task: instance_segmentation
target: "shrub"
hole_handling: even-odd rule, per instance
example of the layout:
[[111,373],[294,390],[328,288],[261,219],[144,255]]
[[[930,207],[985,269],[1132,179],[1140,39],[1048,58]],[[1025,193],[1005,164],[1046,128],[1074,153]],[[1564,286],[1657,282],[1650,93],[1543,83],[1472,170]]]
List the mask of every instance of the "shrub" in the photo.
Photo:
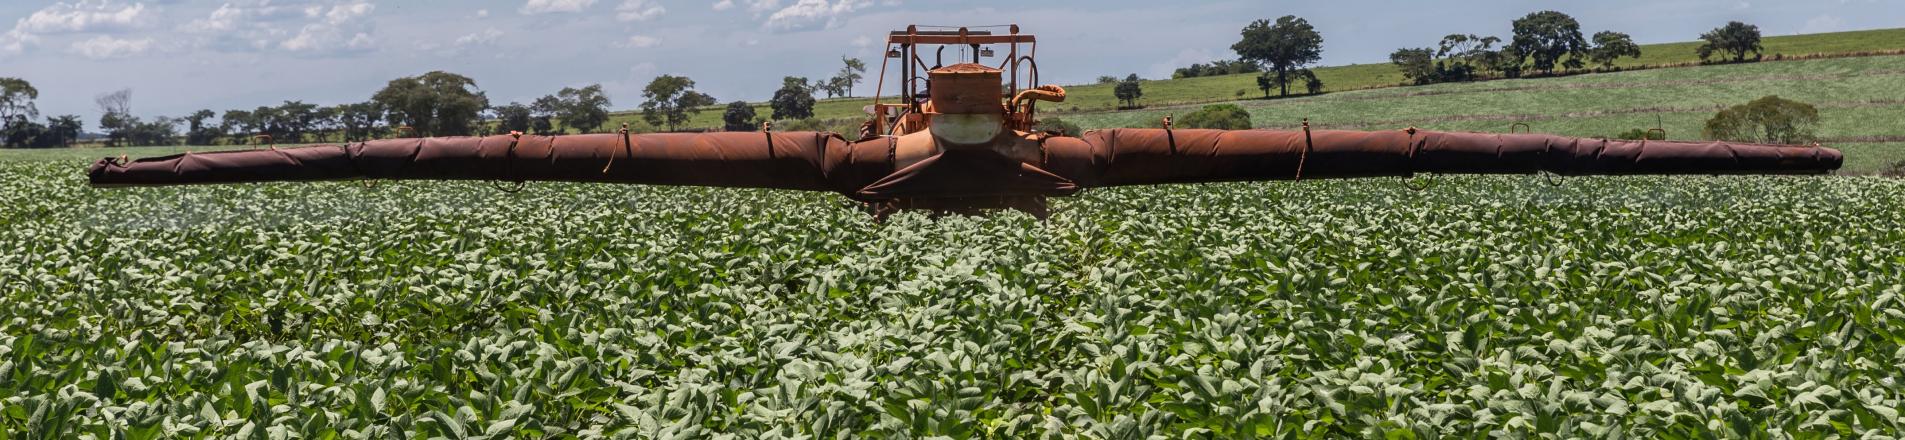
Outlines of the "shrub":
[[1899,160],[1901,161],[1894,162],[1882,168],[1879,174],[1884,177],[1899,178],[1905,178],[1905,160]]
[[1664,132],[1636,128],[1616,135],[1612,138],[1626,140],[1665,140]]
[[1073,123],[1057,118],[1046,118],[1040,120],[1032,126],[1033,131],[1043,131],[1056,133],[1062,136],[1078,136],[1083,133],[1079,126]]
[[1703,133],[1707,139],[1740,142],[1783,144],[1801,144],[1814,142],[1813,128],[1820,122],[1816,108],[1810,105],[1769,95],[1745,104],[1735,106],[1722,110],[1706,123]]
[[1176,120],[1176,125],[1185,128],[1237,130],[1252,128],[1249,114],[1245,109],[1233,104],[1218,104],[1205,107],[1193,113],[1187,114]]

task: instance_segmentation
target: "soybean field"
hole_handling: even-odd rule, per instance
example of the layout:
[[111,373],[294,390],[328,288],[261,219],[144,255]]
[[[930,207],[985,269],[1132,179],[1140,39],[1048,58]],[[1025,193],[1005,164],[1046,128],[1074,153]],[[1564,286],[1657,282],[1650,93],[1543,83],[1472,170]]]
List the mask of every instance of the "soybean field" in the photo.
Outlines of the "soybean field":
[[277,184],[105,190],[86,187],[83,170],[94,151],[0,155],[0,436],[31,438],[1350,438],[1538,437],[1737,438],[1892,438],[1905,426],[1905,183],[1871,176],[1646,178],[1434,177],[1124,188],[1057,200],[1046,222],[1015,213],[935,219],[909,212],[878,223],[838,196],[774,191],[542,183],[512,195],[482,184],[445,182]]

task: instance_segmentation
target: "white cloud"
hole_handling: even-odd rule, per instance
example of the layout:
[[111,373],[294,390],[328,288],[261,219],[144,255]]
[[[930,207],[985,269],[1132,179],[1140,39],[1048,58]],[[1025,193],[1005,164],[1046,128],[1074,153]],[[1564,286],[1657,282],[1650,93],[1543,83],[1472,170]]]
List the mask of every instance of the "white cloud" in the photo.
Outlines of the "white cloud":
[[497,29],[485,29],[483,31],[462,36],[455,40],[455,44],[459,46],[486,45],[493,44],[505,34]]
[[519,10],[522,14],[529,15],[565,12],[579,12],[594,5],[597,0],[527,0],[524,6]]
[[776,11],[768,17],[764,25],[768,30],[785,31],[796,31],[835,27],[839,24],[838,17],[873,4],[871,0],[800,0],[798,2]]
[[134,3],[130,5],[116,5],[108,1],[82,1],[74,3],[61,2],[40,10],[16,22],[15,30],[26,33],[98,32],[134,28],[144,24],[150,19],[145,3]]
[[658,46],[661,42],[659,38],[641,35],[632,35],[620,45],[623,47],[630,48],[648,48]]
[[859,48],[863,48],[870,47],[873,43],[873,39],[865,35],[858,35],[851,42],[852,45]]
[[287,51],[313,53],[362,51],[372,49],[376,42],[369,34],[368,26],[362,19],[375,10],[375,5],[359,0],[354,2],[333,4],[328,7],[312,6],[304,9],[304,17],[315,21],[301,27],[296,35],[277,43],[279,48]]
[[715,11],[723,11],[731,9],[735,6],[734,0],[722,0],[717,2],[712,5],[712,9]]
[[150,38],[132,39],[121,39],[102,35],[72,43],[70,47],[72,52],[92,59],[107,59],[123,57],[142,53],[152,48],[154,40]]
[[28,44],[35,44],[39,41],[37,36],[19,31],[17,28],[4,34],[0,34],[0,54],[17,54],[23,52]]
[[616,8],[617,14],[617,20],[626,22],[629,21],[642,21],[657,17],[666,12],[665,8],[648,0],[626,0]]
[[1822,14],[1806,21],[1800,33],[1821,33],[1834,32],[1844,30],[1844,20],[1830,15]]
[[748,11],[756,13],[761,13],[778,9],[780,6],[780,0],[743,0],[746,2]]
[[488,9],[480,9],[476,11],[476,16],[479,18],[484,18],[488,17],[490,13]]

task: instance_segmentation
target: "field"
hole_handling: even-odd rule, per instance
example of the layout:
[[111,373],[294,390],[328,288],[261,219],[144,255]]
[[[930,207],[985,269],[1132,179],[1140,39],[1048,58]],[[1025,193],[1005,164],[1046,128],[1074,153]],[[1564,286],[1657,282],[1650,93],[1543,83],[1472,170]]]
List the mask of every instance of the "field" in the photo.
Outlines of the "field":
[[376,437],[683,437],[722,433],[745,437],[1023,438],[1474,437],[1485,430],[1520,436],[1664,438],[1886,436],[1905,430],[1905,253],[1905,181],[1866,177],[1569,178],[1554,187],[1535,177],[1429,177],[1419,192],[1394,179],[1097,190],[1058,202],[1045,223],[1018,214],[932,219],[908,213],[878,224],[832,195],[763,191],[540,184],[514,195],[470,183],[286,184],[114,190],[85,188],[82,166],[101,151],[0,152],[0,279],[0,436],[37,438]]
[[[1762,42],[1769,61],[1775,55],[1790,56],[1905,50],[1905,28],[1767,37]],[[1163,106],[1217,102],[1262,96],[1256,85],[1254,74],[1182,79],[1158,79],[1142,83],[1145,94],[1142,105]],[[1326,84],[1326,93],[1396,86],[1406,81],[1394,65],[1386,63],[1317,67],[1315,71]],[[1648,66],[1676,65],[1699,62],[1695,51],[1698,41],[1642,45],[1643,57],[1625,58],[1617,62],[1616,66],[1629,69]],[[1093,113],[1113,110],[1118,104],[1109,85],[1068,85],[1069,100],[1055,108],[1062,113]],[[863,107],[871,103],[871,98],[842,98],[818,101],[815,110],[816,117],[822,119],[864,119]],[[720,127],[725,103],[732,100],[723,98],[724,105],[706,108],[689,123],[690,127]],[[638,113],[616,113],[608,126],[613,127],[625,122],[637,130],[654,131],[659,130],[641,121]],[[773,112],[765,103],[755,103],[757,114],[764,119]],[[1413,47],[1433,46],[1435,41],[1409,43]],[[1129,72],[1103,72],[1121,78]],[[874,69],[867,80],[874,81],[878,72]],[[1063,66],[1047,66],[1046,69],[1061,69]]]
[[[1296,129],[1307,116],[1314,127],[1365,130],[1398,129],[1408,127],[1443,130],[1506,132],[1517,122],[1527,123],[1533,131],[1583,137],[1604,137],[1639,128],[1663,127],[1671,140],[1698,140],[1705,122],[1722,107],[1740,104],[1770,94],[1817,106],[1822,121],[1816,132],[1827,145],[1846,150],[1846,173],[1870,173],[1889,163],[1905,160],[1905,104],[1905,96],[1893,91],[1905,90],[1905,56],[1880,56],[1649,70],[1540,79],[1508,80],[1352,91],[1305,98],[1238,102],[1251,113],[1255,128]],[[1156,126],[1164,115],[1190,113],[1200,105],[1058,116],[1085,127],[1125,127]]]

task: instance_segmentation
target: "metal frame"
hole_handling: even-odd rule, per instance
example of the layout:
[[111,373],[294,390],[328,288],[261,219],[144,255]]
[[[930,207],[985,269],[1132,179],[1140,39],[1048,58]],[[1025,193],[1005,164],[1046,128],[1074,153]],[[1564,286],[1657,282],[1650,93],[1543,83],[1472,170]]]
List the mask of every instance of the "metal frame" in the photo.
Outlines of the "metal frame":
[[[926,66],[920,56],[921,46],[937,46],[935,64],[944,64],[944,46],[956,45],[967,46],[972,49],[970,62],[982,64],[981,45],[1007,44],[1006,58],[997,68],[1012,72],[1001,102],[1026,88],[1038,86],[1036,60],[1037,38],[1030,34],[1020,34],[1018,24],[997,26],[977,26],[981,28],[1007,28],[1008,35],[993,35],[991,31],[976,31],[968,27],[956,27],[909,25],[906,30],[890,32],[881,54],[883,62],[872,105],[872,134],[906,134],[922,130],[926,121],[922,106],[931,86],[924,71],[933,68]],[[887,56],[896,51],[901,64],[897,70],[901,103],[896,104],[882,104],[886,74],[894,58]],[[1028,64],[1031,70],[1026,78],[1030,83],[1022,87],[1020,70]],[[1030,120],[1030,115],[1007,115],[1011,118]],[[1009,114],[1019,109],[1007,109]]]

